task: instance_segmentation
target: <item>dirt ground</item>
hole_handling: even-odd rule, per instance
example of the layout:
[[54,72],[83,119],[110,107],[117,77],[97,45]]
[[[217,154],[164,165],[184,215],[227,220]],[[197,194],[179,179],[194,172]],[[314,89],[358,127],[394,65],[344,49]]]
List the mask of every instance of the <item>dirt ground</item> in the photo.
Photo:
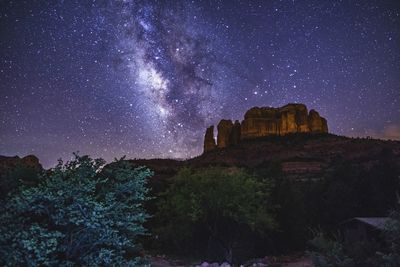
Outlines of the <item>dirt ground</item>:
[[[301,255],[287,255],[289,256],[273,257],[266,257],[254,264],[250,264],[249,266],[266,267],[270,266],[273,267],[313,267],[311,260],[307,256]],[[176,260],[167,259],[165,256],[157,256],[155,257],[151,257],[150,261],[152,267],[183,267],[196,266],[195,264],[191,265],[192,264],[185,264]],[[214,264],[208,266],[213,267],[218,266]]]

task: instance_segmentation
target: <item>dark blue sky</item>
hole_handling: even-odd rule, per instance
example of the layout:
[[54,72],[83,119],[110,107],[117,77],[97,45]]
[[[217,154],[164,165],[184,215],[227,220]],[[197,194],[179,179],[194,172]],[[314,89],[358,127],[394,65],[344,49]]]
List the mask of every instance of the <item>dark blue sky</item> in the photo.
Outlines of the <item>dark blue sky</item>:
[[300,102],[319,111],[327,119],[331,132],[342,135],[393,138],[400,138],[400,1],[130,1],[121,1],[11,1],[0,1],[0,108],[1,112],[0,155],[37,155],[46,167],[51,166],[61,157],[68,160],[74,150],[110,160],[124,155],[128,157],[165,157],[185,158],[201,154],[204,128],[218,122],[221,118],[242,119],[244,112],[252,106],[280,106],[290,102]]

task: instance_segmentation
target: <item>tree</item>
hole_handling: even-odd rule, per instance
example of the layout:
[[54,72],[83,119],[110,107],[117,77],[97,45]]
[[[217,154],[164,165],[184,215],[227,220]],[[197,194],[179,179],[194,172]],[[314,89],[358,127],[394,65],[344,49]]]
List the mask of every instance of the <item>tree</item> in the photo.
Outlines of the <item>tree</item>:
[[212,167],[199,170],[184,168],[173,178],[169,188],[160,199],[160,211],[157,216],[163,225],[160,231],[162,238],[171,244],[176,240],[175,246],[185,246],[190,243],[195,243],[200,240],[194,240],[196,233],[207,237],[208,241],[217,242],[223,249],[223,259],[232,262],[234,245],[238,242],[240,233],[243,228],[262,234],[276,226],[271,206],[268,202],[271,185],[266,181],[260,181],[242,169]]
[[77,265],[94,266],[142,266],[141,259],[137,257],[140,247],[136,241],[137,237],[146,233],[143,224],[148,217],[143,208],[143,202],[148,199],[147,194],[146,180],[152,173],[143,167],[134,169],[127,163],[121,160],[117,169],[113,169],[112,175],[98,175],[105,162],[101,160],[94,160],[87,156],[82,157],[75,155],[75,159],[63,165],[61,161],[47,176],[43,176],[37,186],[29,188],[23,188],[10,198],[0,212],[0,265],[9,266],[36,266],[40,265],[49,266],[73,266]]

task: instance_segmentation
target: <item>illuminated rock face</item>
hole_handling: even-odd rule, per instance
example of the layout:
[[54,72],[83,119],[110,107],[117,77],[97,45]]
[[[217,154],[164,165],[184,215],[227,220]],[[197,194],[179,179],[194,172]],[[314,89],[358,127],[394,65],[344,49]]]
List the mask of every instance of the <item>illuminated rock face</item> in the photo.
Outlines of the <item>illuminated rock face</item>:
[[308,119],[309,128],[311,132],[320,132],[318,133],[328,132],[327,122],[325,118],[320,117],[320,115],[314,110],[310,110],[309,116]]
[[233,124],[231,120],[221,120],[218,125],[217,127],[218,131],[217,142],[217,147],[220,148],[224,148],[230,146],[232,142],[231,141],[231,133],[233,128]]
[[230,143],[231,145],[235,145],[239,143],[241,138],[241,125],[239,121],[237,119],[233,125],[233,126],[232,130],[230,134]]
[[247,111],[241,125],[241,139],[248,139],[272,135],[285,135],[291,133],[321,133],[328,132],[327,123],[325,119],[321,117],[315,110],[311,110],[308,114],[307,107],[303,104],[289,104],[279,108],[265,107],[255,107]]
[[[231,120],[221,120],[218,126],[217,148],[224,148],[239,143],[240,140],[257,138],[272,135],[284,135],[292,133],[328,133],[328,128],[326,119],[322,117],[314,110],[307,111],[307,107],[303,104],[289,104],[279,108],[267,107],[254,107],[247,111],[242,122],[237,121],[233,124]],[[215,148],[212,144],[210,137],[211,133],[208,132],[210,128],[208,127],[204,144],[204,151],[206,152]],[[214,139],[212,134],[213,141]]]
[[214,137],[214,126],[210,126],[206,131],[204,141],[204,152],[206,152],[214,150],[216,147],[216,145]]

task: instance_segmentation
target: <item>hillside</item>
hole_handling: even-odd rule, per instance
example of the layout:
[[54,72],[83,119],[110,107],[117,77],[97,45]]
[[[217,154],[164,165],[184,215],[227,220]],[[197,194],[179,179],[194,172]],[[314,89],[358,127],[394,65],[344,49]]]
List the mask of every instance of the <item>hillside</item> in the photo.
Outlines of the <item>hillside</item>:
[[272,136],[243,141],[236,145],[223,149],[207,152],[200,156],[187,161],[188,164],[196,166],[218,165],[235,166],[239,166],[251,168],[256,168],[268,165],[273,162],[277,162],[281,163],[282,171],[287,174],[294,175],[312,175],[320,173],[329,172],[336,165],[344,163],[348,163],[355,164],[366,169],[370,168],[384,158],[389,158],[399,168],[400,160],[400,141],[386,141],[374,139],[360,138],[352,138],[327,134],[292,134],[284,136]]
[[[155,250],[164,253],[189,254],[202,257],[214,250],[208,246],[214,242],[207,239],[207,231],[201,228],[196,228],[197,244],[190,243],[191,238],[176,242],[175,234],[172,229],[164,226],[174,224],[172,215],[161,215],[158,211],[168,189],[177,185],[175,175],[181,175],[183,167],[189,167],[194,173],[211,170],[217,165],[222,172],[233,173],[241,170],[262,181],[269,181],[271,192],[267,204],[274,208],[274,219],[279,227],[271,232],[265,237],[257,237],[244,228],[239,228],[245,233],[240,240],[245,246],[234,251],[238,261],[268,255],[289,254],[299,250],[303,252],[312,236],[310,229],[324,229],[328,231],[336,231],[337,227],[342,221],[355,217],[374,217],[385,216],[395,207],[397,194],[399,189],[398,178],[400,174],[400,142],[363,138],[352,138],[323,133],[295,133],[282,136],[274,135],[243,140],[236,144],[206,152],[194,158],[182,161],[170,159],[141,159],[123,160],[135,166],[146,166],[154,172],[149,182],[153,199],[145,205],[148,212],[154,215],[145,226],[155,234],[143,242],[146,249],[151,251]],[[19,186],[19,178],[28,175],[30,179],[22,180],[23,184],[36,184],[37,176],[33,172],[39,170],[28,165],[21,170],[13,171],[19,158],[0,157],[3,172],[0,183],[3,196]],[[98,175],[102,175],[107,170],[121,168],[116,161],[105,166]],[[182,229],[177,226],[177,231],[192,236],[187,228]],[[225,183],[212,189],[224,191]],[[172,236],[164,235],[172,232]],[[250,244],[257,244],[253,248]]]
[[207,152],[197,157],[183,161],[169,159],[129,160],[134,165],[147,166],[155,172],[153,179],[158,181],[166,179],[172,176],[183,166],[189,166],[194,168],[216,166],[242,167],[252,169],[267,168],[273,165],[278,165],[284,175],[295,179],[320,178],[326,175],[342,164],[350,164],[367,171],[383,160],[390,161],[394,169],[400,169],[400,142],[365,138],[352,138],[330,134],[315,134],[299,133],[282,136],[270,136],[247,140],[232,146]]

